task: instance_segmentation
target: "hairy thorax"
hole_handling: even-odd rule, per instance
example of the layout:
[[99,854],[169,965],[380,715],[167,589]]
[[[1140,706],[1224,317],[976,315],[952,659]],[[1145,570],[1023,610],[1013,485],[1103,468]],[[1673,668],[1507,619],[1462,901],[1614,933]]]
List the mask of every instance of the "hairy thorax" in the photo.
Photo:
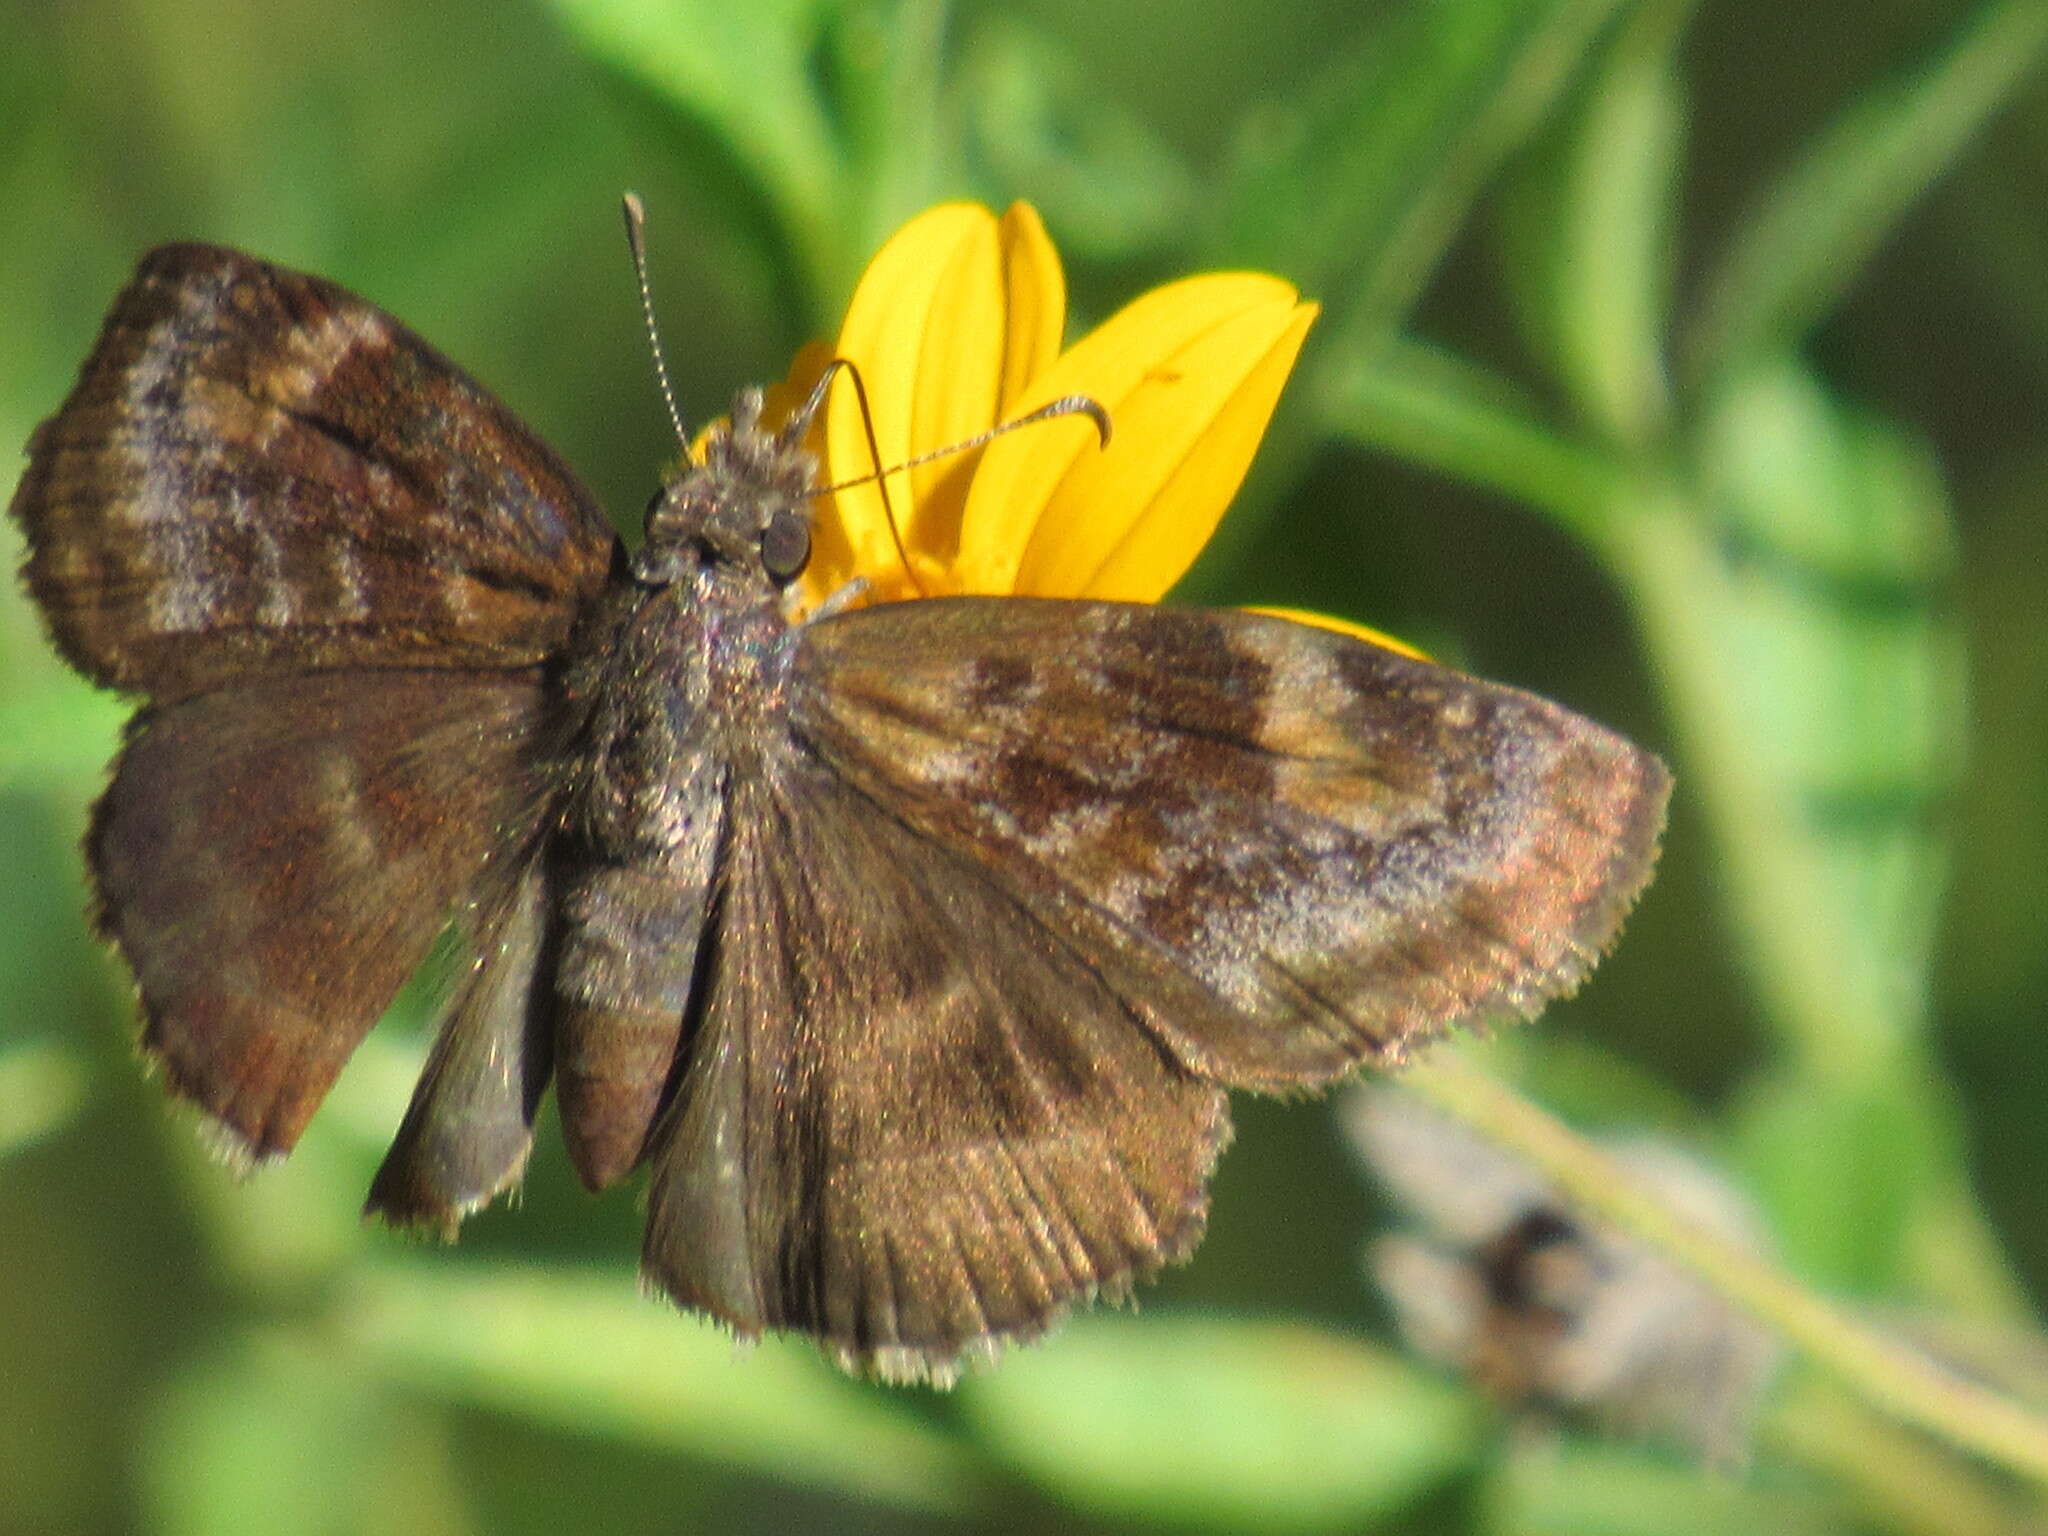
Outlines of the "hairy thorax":
[[730,772],[754,769],[781,713],[795,633],[782,613],[780,597],[758,573],[688,557],[668,562],[674,578],[657,584],[623,583],[593,625],[568,672],[569,694],[590,701],[583,771],[572,798],[570,821],[599,852],[616,858],[675,851],[700,834],[700,818],[714,812],[716,789]]

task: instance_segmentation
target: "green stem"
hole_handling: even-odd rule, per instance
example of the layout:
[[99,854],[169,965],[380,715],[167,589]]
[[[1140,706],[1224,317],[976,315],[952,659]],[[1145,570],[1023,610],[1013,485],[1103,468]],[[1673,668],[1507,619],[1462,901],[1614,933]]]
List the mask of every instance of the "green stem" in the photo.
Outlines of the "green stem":
[[1690,793],[1701,799],[1720,845],[1728,902],[1766,1012],[1794,1060],[1823,1081],[1863,1081],[1893,1073],[1912,1036],[1912,1024],[1873,966],[1844,963],[1865,950],[1830,888],[1797,804],[1754,745],[1754,703],[1744,679],[1730,666],[1723,614],[1728,577],[1711,539],[1710,518],[1676,487],[1643,486],[1630,500],[1629,516],[1612,518],[1605,554],[1637,614],[1652,671],[1665,691]]
[[1332,433],[1422,464],[1540,508],[1592,549],[1605,549],[1609,517],[1622,501],[1623,477],[1612,460],[1549,428],[1501,379],[1442,350],[1404,337],[1369,355],[1341,358],[1313,372],[1308,388],[1319,419]]
[[1857,1396],[1811,1374],[1794,1383],[1781,1396],[1760,1433],[1778,1454],[1823,1474],[1849,1494],[1873,1529],[1901,1536],[2004,1536],[2027,1527],[2025,1501],[2006,1485],[1993,1486],[1980,1466],[1879,1414]]
[[1716,625],[1728,576],[1714,549],[1707,519],[1684,490],[1666,482],[1646,484],[1628,497],[1628,515],[1605,519],[1602,552],[1637,616],[1652,670],[1662,683],[1688,786],[1705,810],[1718,846],[1730,917],[1764,1010],[1796,1071],[1822,1083],[1871,1085],[1888,1082],[1923,1109],[1943,1149],[1944,1169],[1931,1176],[1919,1223],[1939,1238],[1918,1246],[1937,1259],[1943,1300],[2019,1323],[2032,1311],[1968,1187],[1953,1106],[1940,1096],[1941,1073],[1925,1059],[1923,999],[1878,962],[1835,895],[1796,802],[1773,777],[1753,740],[1751,704]]
[[1636,1187],[1607,1156],[1546,1112],[1441,1049],[1403,1074],[1403,1084],[1541,1170],[1574,1203],[1624,1229],[1698,1276],[1718,1293],[1753,1313],[1809,1358],[1885,1413],[2048,1488],[2048,1420],[1993,1392],[1951,1374],[1920,1353],[1824,1301],[1769,1264],[1684,1220]]

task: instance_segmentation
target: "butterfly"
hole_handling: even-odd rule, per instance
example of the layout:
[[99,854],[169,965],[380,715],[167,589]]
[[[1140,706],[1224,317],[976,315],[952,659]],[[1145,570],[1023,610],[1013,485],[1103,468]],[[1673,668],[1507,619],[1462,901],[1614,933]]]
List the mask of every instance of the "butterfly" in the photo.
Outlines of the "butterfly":
[[631,551],[563,462],[484,390],[397,321],[336,285],[223,248],[179,243],[146,254],[59,412],[34,434],[12,512],[28,536],[25,578],[61,654],[94,682],[141,698],[86,839],[100,926],[136,976],[147,1058],[251,1160],[288,1154],[351,1054],[452,921],[469,957],[367,1205],[392,1223],[446,1232],[521,1179],[539,1103],[552,1084],[571,1163],[593,1191],[647,1167],[644,1272],[668,1296],[741,1332],[798,1331],[851,1370],[938,1380],[1191,1253],[1229,1126],[1226,1091],[1298,1092],[1403,1055],[1458,1023],[1534,1013],[1586,975],[1651,873],[1670,781],[1655,757],[1559,705],[1321,628],[1248,612],[1021,597],[936,597],[789,617],[818,482],[804,414],[770,426],[753,390],[653,498]]

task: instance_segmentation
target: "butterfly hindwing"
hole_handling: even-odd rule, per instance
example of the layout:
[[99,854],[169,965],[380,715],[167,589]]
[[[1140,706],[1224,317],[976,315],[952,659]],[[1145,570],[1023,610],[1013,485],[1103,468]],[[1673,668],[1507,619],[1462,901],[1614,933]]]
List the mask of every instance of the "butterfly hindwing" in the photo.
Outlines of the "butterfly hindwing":
[[975,862],[893,820],[816,762],[790,753],[735,781],[707,976],[678,1088],[653,1145],[645,1267],[679,1303],[709,1311],[744,1332],[790,1328],[815,1335],[842,1360],[895,1377],[948,1376],[960,1359],[1042,1331],[1075,1302],[1127,1284],[1190,1251],[1203,1223],[1206,1178],[1228,1129],[1220,1092],[1186,1073],[1133,1022],[1111,988],[1061,936],[1042,925]]
[[473,674],[402,670],[276,676],[145,711],[137,718],[87,839],[103,926],[136,974],[145,1016],[143,1044],[175,1090],[217,1120],[243,1150],[258,1157],[288,1152],[350,1054],[411,974],[494,853],[528,843],[545,799],[536,763],[542,696],[537,670]]
[[452,1237],[461,1220],[519,1180],[531,1150],[533,1124],[554,1063],[550,1000],[543,978],[550,965],[547,860],[518,854],[495,861],[474,887],[464,925],[468,968],[450,995],[434,1045],[396,1136],[373,1181],[365,1208],[395,1224],[428,1228]]

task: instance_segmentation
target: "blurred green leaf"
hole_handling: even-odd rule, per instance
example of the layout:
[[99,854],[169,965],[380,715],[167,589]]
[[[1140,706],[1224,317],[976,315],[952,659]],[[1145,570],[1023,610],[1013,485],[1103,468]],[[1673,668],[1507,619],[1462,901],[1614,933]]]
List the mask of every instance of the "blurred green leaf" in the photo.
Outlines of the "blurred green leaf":
[[1728,894],[1774,1021],[1815,1071],[1855,1077],[1914,1041],[1924,1026],[1928,955],[1945,858],[1942,827],[1962,743],[1961,655],[1949,591],[1954,566],[1946,498],[1927,450],[1890,426],[1836,404],[1810,375],[1783,361],[1751,372],[1719,398],[1697,437],[1701,508],[1649,506],[1616,527],[1616,553],[1687,733],[1696,791],[1710,797],[1728,848]]
[[1763,1205],[1782,1261],[1806,1282],[1855,1297],[1881,1294],[1900,1286],[1907,1235],[1929,1188],[1943,1173],[1942,1146],[1929,1124],[1921,1097],[1892,1080],[1848,1085],[1788,1074],[1751,1087],[1734,1117],[1730,1133],[1747,1185]]
[[369,1232],[360,1214],[376,1155],[342,1126],[316,1120],[290,1157],[246,1169],[246,1155],[189,1105],[179,1102],[162,1116],[161,1134],[168,1140],[175,1165],[182,1174],[191,1206],[205,1217],[221,1268],[253,1297],[292,1298],[320,1286],[365,1248]]
[[942,85],[952,76],[948,30],[951,0],[839,0],[812,60],[820,97],[838,127],[848,152],[840,188],[843,206],[832,270],[823,293],[828,320],[837,321],[836,307],[845,300],[868,260],[901,223],[942,198],[962,195],[959,146],[963,135]]
[[1734,1477],[1703,1477],[1696,1467],[1642,1450],[1567,1437],[1527,1446],[1506,1460],[1488,1488],[1482,1529],[1497,1536],[1685,1536],[1843,1536],[1866,1529],[1836,1500],[1818,1491],[1750,1485]]
[[1382,343],[1409,309],[1488,177],[1549,111],[1603,26],[1626,0],[1472,0],[1399,7],[1362,53],[1333,65],[1316,89],[1250,119],[1224,187],[1209,258],[1256,265],[1287,275],[1311,295],[1331,300],[1339,337],[1324,337],[1319,344],[1347,361]]
[[[1946,862],[1944,829],[1963,748],[1962,650],[1953,603],[1954,550],[1945,490],[1926,448],[1872,417],[1835,406],[1809,376],[1789,366],[1759,370],[1724,396],[1700,436],[1701,475],[1717,521],[1721,580],[1695,597],[1718,624],[1723,677],[1741,694],[1746,728],[1739,747],[1764,783],[1770,821],[1757,835],[1783,837],[1772,918],[1790,921],[1777,939],[1806,949],[1806,985],[1824,991],[1805,1000],[1857,1030],[1903,1035],[1923,1027],[1930,950]],[[1786,877],[1802,866],[1811,885],[1794,893]]]
[[1673,56],[1695,0],[1662,0],[1634,11],[1576,93],[1571,110],[1550,123],[1507,190],[1503,268],[1527,340],[1589,424],[1608,440],[1640,444],[1658,437],[1669,405],[1664,350],[1686,95]]
[[730,6],[699,0],[545,0],[549,8],[586,51],[644,89],[692,130],[706,150],[726,161],[733,217],[743,222],[764,221],[787,243],[816,293],[833,265],[832,251],[842,221],[847,149],[819,94],[812,62],[836,0],[766,0],[758,5]]
[[[1637,612],[1686,749],[1681,788],[1701,797],[1721,841],[1723,893],[1761,999],[1817,1120],[1889,1102],[1917,1129],[1861,1220],[1829,1215],[1830,1178],[1855,1178],[1855,1167],[1800,1165],[1812,1180],[1777,1192],[1785,1221],[1848,1222],[1833,1260],[1868,1271],[1887,1230],[1896,1247],[1880,1267],[1956,1304],[2007,1315],[2022,1305],[1970,1190],[1948,1093],[1926,1048],[1930,954],[1947,859],[1946,830],[1963,751],[1962,652],[1951,593],[1954,558],[1946,495],[1928,451],[1892,425],[1837,403],[1811,374],[1785,359],[1750,369],[1714,400],[1696,432],[1692,485],[1652,494],[1613,526],[1609,554]],[[1910,1215],[1893,1225],[1911,1183]]]
[[368,1263],[352,1269],[340,1316],[343,1331],[366,1360],[416,1389],[574,1431],[703,1456],[795,1483],[893,1505],[953,1511],[977,1504],[984,1492],[975,1463],[962,1449],[918,1421],[908,1398],[839,1378],[812,1348],[798,1340],[772,1339],[744,1352],[724,1330],[644,1297],[629,1271],[468,1265],[449,1260]]
[[152,1408],[143,1441],[141,1470],[150,1530],[169,1536],[201,1536],[257,1528],[277,1536],[368,1536],[381,1532],[428,1536],[469,1530],[451,1477],[429,1443],[418,1415],[398,1410],[371,1385],[285,1335],[261,1334],[239,1339],[183,1369]]
[[1866,89],[1765,191],[1747,220],[1737,228],[1703,286],[1696,318],[1685,338],[1686,373],[1710,392],[1767,354],[1795,346],[1836,305],[1907,210],[1950,166],[1988,117],[2004,107],[2037,66],[2048,43],[2048,9],[2037,0],[1994,0],[1980,8],[1945,52],[1888,84]]
[[1076,1319],[1047,1347],[1014,1354],[997,1372],[971,1379],[958,1390],[964,1413],[996,1454],[1056,1496],[1108,1516],[1144,1516],[1241,1531],[1351,1526],[1402,1509],[1470,1463],[1485,1437],[1485,1417],[1471,1396],[1370,1344],[1298,1325],[1165,1315],[1144,1319],[1095,1316]]
[[114,694],[92,690],[69,676],[51,675],[0,695],[0,784],[36,788],[99,784],[121,738],[121,726],[133,707]]
[[773,0],[744,7],[699,0],[545,0],[582,48],[659,101],[696,150],[692,158],[720,167],[710,186],[723,192],[731,219],[764,230],[763,257],[790,256],[814,314],[842,297],[881,234],[930,196],[935,177],[930,168],[939,142],[932,98],[943,8],[930,0],[903,0],[887,5],[847,5],[841,0]]
[[957,89],[969,129],[969,156],[988,170],[984,179],[997,186],[1021,188],[1059,234],[1066,252],[1100,261],[1122,261],[1179,244],[1195,207],[1195,183],[1186,166],[1164,140],[1114,98],[1090,87],[1075,59],[1041,29],[1006,14],[979,30],[962,64]]
[[0,1047],[0,1160],[56,1131],[72,1118],[82,1104],[87,1090],[88,1067],[82,1053],[65,1044],[50,1040],[32,1040]]
[[1314,409],[1324,432],[1394,454],[1498,492],[1544,512],[1593,548],[1604,540],[1607,516],[1625,482],[1617,464],[1553,431],[1513,383],[1435,347],[1403,338],[1326,368],[1317,381]]

